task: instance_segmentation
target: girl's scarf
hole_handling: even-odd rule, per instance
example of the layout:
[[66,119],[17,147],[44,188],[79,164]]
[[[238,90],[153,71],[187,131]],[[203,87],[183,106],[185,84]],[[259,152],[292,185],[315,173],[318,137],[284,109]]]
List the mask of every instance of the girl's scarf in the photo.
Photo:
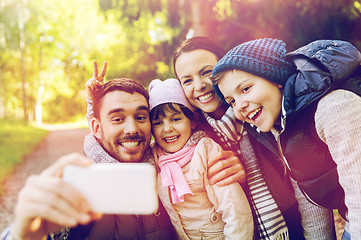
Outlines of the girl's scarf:
[[[158,165],[161,169],[160,175],[163,186],[169,186],[171,193],[173,203],[182,202],[184,201],[184,194],[193,194],[184,176],[181,168],[191,161],[194,153],[195,148],[198,143],[202,138],[207,136],[204,131],[196,131],[190,137],[187,142],[181,150],[176,153],[168,155],[165,155],[163,151],[157,145]],[[183,160],[183,155],[185,157]]]
[[196,145],[192,145],[194,146],[185,147],[178,151],[172,154],[166,155],[160,147],[158,147],[157,156],[158,154],[158,165],[161,169],[160,173],[161,181],[163,186],[168,186],[171,193],[172,200],[173,204],[185,201],[184,200],[184,194],[193,194],[184,176],[181,168],[190,162],[193,156]]

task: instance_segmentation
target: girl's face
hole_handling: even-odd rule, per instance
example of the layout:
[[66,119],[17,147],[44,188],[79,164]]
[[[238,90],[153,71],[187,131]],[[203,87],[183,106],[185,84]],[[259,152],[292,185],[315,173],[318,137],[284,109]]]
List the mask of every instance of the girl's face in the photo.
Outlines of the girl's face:
[[280,118],[282,103],[282,97],[281,86],[265,79],[243,71],[235,70],[226,73],[220,81],[218,85],[226,100],[233,108],[236,118],[243,120],[258,127],[261,131],[266,132],[270,131],[275,124]]
[[176,61],[175,66],[175,70],[178,76],[181,83],[183,89],[188,100],[193,106],[200,109],[205,112],[210,113],[217,115],[217,111],[223,111],[220,114],[224,113],[224,109],[221,108],[222,102],[215,92],[213,88],[211,80],[209,78],[211,75],[213,69],[217,62],[217,58],[216,55],[209,51],[201,49],[197,49],[189,52],[182,53]]
[[169,111],[165,110],[165,116],[163,117],[160,116],[159,118],[152,121],[152,129],[153,135],[158,145],[162,148],[164,152],[173,153],[178,151],[183,148],[183,147],[191,136],[192,130],[195,126],[191,120],[180,110],[179,112]]

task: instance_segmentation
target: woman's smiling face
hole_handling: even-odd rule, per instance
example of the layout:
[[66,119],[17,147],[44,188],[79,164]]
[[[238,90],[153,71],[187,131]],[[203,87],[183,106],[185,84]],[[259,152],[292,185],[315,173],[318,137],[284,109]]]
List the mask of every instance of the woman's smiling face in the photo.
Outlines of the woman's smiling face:
[[232,106],[236,117],[240,120],[245,121],[258,127],[263,132],[267,132],[271,130],[275,123],[279,122],[282,104],[282,95],[281,86],[265,79],[243,71],[236,70],[227,72],[218,84],[220,90],[224,96],[227,103]]
[[219,107],[223,104],[221,100],[216,94],[213,88],[211,80],[209,78],[211,75],[213,69],[217,62],[217,58],[216,55],[209,51],[201,49],[197,49],[189,52],[185,52],[180,55],[177,60],[175,64],[175,70],[178,76],[181,83],[183,89],[188,100],[193,106],[205,112],[210,113],[217,115],[217,111],[222,111],[223,115],[224,110]]

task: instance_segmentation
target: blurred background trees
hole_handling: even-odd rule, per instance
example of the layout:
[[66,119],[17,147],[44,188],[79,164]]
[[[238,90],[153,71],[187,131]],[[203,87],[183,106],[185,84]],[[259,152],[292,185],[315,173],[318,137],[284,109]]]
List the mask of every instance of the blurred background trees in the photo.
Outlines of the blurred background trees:
[[288,52],[317,39],[339,39],[349,41],[361,50],[361,0],[172,0],[9,0],[1,0],[0,5],[0,118],[23,118],[31,121],[44,122],[53,122],[70,121],[85,115],[85,83],[92,75],[92,61],[97,60],[100,68],[104,60],[108,61],[107,79],[126,77],[137,79],[147,86],[152,79],[157,78],[163,79],[174,76],[171,61],[173,51],[187,36],[206,35],[218,40],[227,50],[242,42],[257,38],[268,37],[278,38],[286,41]]

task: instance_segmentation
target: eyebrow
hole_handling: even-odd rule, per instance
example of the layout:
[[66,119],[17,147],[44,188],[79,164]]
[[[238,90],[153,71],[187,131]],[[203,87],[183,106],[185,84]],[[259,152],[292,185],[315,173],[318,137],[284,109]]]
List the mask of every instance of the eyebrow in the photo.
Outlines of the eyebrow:
[[[244,80],[246,81],[242,81],[233,88],[236,89],[237,89],[244,85],[244,83],[248,81],[248,79]],[[233,98],[230,96],[223,96],[225,100]]]
[[239,84],[235,87],[235,89],[246,84],[252,80],[248,78],[244,79],[240,79],[240,80]]
[[[111,110],[108,113],[108,115],[110,115],[114,113],[124,112],[125,111],[124,108],[115,108]],[[148,106],[144,105],[140,105],[142,106],[137,106],[139,107],[135,110],[138,111],[144,111],[142,110],[149,112],[149,110]]]
[[205,69],[209,67],[214,67],[211,65],[207,65],[203,66],[199,71],[199,75],[200,74],[205,71]]
[[183,114],[184,116],[183,112],[179,111],[181,112],[175,112],[170,115],[172,117],[179,115],[182,115]]
[[252,80],[248,78],[245,78],[247,79],[241,80],[242,85],[243,84],[246,83]]
[[[198,72],[198,74],[201,74],[205,69],[209,67],[213,67],[213,65],[206,65],[202,67]],[[191,75],[184,75],[186,76],[181,76],[180,79],[187,78],[191,77]]]

